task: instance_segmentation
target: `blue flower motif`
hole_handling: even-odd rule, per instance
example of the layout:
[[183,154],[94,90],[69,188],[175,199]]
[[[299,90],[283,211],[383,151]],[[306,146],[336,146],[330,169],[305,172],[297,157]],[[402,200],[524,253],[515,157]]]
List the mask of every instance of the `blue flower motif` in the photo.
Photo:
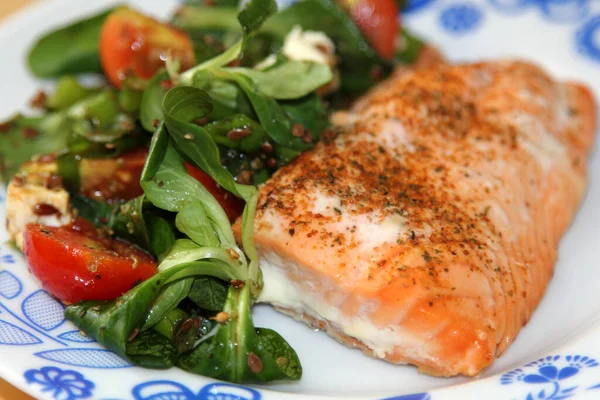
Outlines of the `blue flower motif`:
[[583,20],[589,14],[589,0],[488,0],[494,7],[503,12],[513,14],[519,13],[527,9],[531,6],[539,8],[543,16],[552,22],[565,23],[575,22]]
[[0,264],[14,264],[15,262],[15,260],[13,256],[9,254],[5,254],[5,255],[0,256]]
[[174,399],[181,400],[261,400],[261,394],[257,391],[253,389],[236,385],[225,383],[212,383],[205,386],[197,393],[185,386],[177,382],[164,380],[146,382],[136,385],[132,390],[132,395],[135,400],[170,400]]
[[69,370],[65,370],[55,367],[43,367],[40,369],[31,369],[25,372],[24,376],[28,384],[37,384],[42,386],[42,392],[48,392],[52,391],[53,398],[59,400],[72,400],[90,398],[95,387],[94,383],[84,378],[82,374],[76,371]]
[[541,358],[522,367],[511,371],[501,376],[500,381],[501,385],[508,385],[521,382],[522,383],[534,385],[545,385],[541,391],[535,395],[530,392],[525,399],[556,400],[571,398],[576,392],[577,386],[563,387],[564,381],[579,373],[583,369],[596,367],[600,365],[596,360],[586,356],[574,355],[570,355],[563,357],[558,355]]
[[451,33],[462,34],[476,29],[481,23],[483,18],[483,14],[479,7],[469,3],[453,5],[443,11],[440,17],[440,22],[442,26]]
[[576,37],[577,51],[590,59],[600,63],[600,14],[587,22],[578,30]]

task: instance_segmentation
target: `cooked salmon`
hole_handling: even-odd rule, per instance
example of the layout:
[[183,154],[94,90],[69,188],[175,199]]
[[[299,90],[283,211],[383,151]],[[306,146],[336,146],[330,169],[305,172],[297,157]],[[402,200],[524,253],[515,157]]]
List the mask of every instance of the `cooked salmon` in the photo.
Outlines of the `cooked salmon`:
[[260,189],[255,228],[256,242],[264,278],[264,290],[259,300],[320,328],[347,345],[363,349],[367,354],[398,364],[415,364],[420,371],[437,376],[476,375],[507,349],[535,310],[553,273],[559,240],[573,219],[586,188],[586,165],[596,129],[595,103],[589,91],[581,84],[556,82],[540,68],[517,60],[459,65],[439,65],[397,75],[374,90],[349,111],[336,117],[332,135],[279,171]]

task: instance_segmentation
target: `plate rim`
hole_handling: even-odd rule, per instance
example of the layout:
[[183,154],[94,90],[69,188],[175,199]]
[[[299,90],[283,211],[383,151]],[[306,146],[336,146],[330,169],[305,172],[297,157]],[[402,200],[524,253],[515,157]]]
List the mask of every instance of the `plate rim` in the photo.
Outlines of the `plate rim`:
[[[20,8],[0,21],[0,42],[6,40],[12,32],[20,30],[29,21],[39,18],[42,13],[50,10],[54,7],[63,7],[69,4],[81,4],[74,0],[37,0]],[[600,314],[596,318],[587,321],[577,326],[576,335],[564,338],[548,346],[546,350],[535,352],[541,356],[549,354],[567,354],[570,348],[579,346],[583,343],[594,340],[594,337],[600,337]],[[275,399],[314,400],[328,400],[340,398],[359,400],[371,400],[382,397],[382,395],[361,395],[357,396],[339,395],[329,395],[275,391],[268,388],[268,385],[259,387],[249,385],[247,386],[259,390],[265,400]],[[485,385],[499,378],[510,369],[506,369],[483,378],[430,389],[428,393],[437,399],[438,395],[445,394],[451,395],[452,391],[463,391],[465,387]],[[0,362],[0,376],[10,384],[22,391],[37,398],[42,395],[46,395],[27,383],[23,378],[23,374],[12,369]],[[101,7],[97,7],[95,2],[89,7],[82,3],[81,8],[87,10],[109,8],[111,4],[115,4],[128,1],[106,0]],[[600,137],[597,137],[588,165],[591,164],[591,160],[600,156]],[[198,383],[203,385],[214,382],[219,382],[210,378],[194,376]],[[395,395],[399,399],[412,393]],[[60,25],[61,18],[52,18]],[[587,192],[580,206],[586,201]],[[0,188],[1,195],[5,188]],[[0,207],[5,203],[0,200]],[[38,35],[43,32],[35,30]],[[460,398],[465,398],[463,393]],[[600,351],[597,351],[599,359]],[[183,370],[183,373],[191,375]]]

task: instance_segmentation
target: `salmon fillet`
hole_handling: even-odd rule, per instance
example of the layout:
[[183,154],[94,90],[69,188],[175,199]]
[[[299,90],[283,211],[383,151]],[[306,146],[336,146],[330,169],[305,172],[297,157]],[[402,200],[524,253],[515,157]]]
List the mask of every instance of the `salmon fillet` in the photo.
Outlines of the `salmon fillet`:
[[335,118],[337,137],[329,138],[281,169],[261,188],[254,227],[265,287],[260,299],[301,320],[324,329],[337,340],[392,363],[416,365],[422,372],[438,376],[477,375],[508,348],[537,306],[553,273],[559,240],[573,219],[586,187],[586,165],[596,128],[595,102],[588,89],[576,83],[557,83],[539,68],[523,62],[507,61],[457,65],[441,65],[398,75],[378,87],[348,112]]

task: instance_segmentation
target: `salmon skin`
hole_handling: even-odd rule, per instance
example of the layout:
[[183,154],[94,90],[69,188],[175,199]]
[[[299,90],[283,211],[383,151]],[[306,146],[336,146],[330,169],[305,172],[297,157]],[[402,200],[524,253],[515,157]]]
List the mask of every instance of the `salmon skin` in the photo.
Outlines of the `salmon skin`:
[[394,364],[415,364],[420,371],[437,376],[477,375],[508,347],[535,310],[553,273],[559,240],[573,219],[586,187],[586,165],[596,128],[595,103],[589,91],[579,84],[556,82],[538,67],[517,60],[459,65],[440,65],[397,75],[360,100],[353,109],[334,118],[337,137],[330,137],[277,172],[260,190],[255,226],[256,242],[264,278],[264,290],[259,300],[324,330],[339,341]]

